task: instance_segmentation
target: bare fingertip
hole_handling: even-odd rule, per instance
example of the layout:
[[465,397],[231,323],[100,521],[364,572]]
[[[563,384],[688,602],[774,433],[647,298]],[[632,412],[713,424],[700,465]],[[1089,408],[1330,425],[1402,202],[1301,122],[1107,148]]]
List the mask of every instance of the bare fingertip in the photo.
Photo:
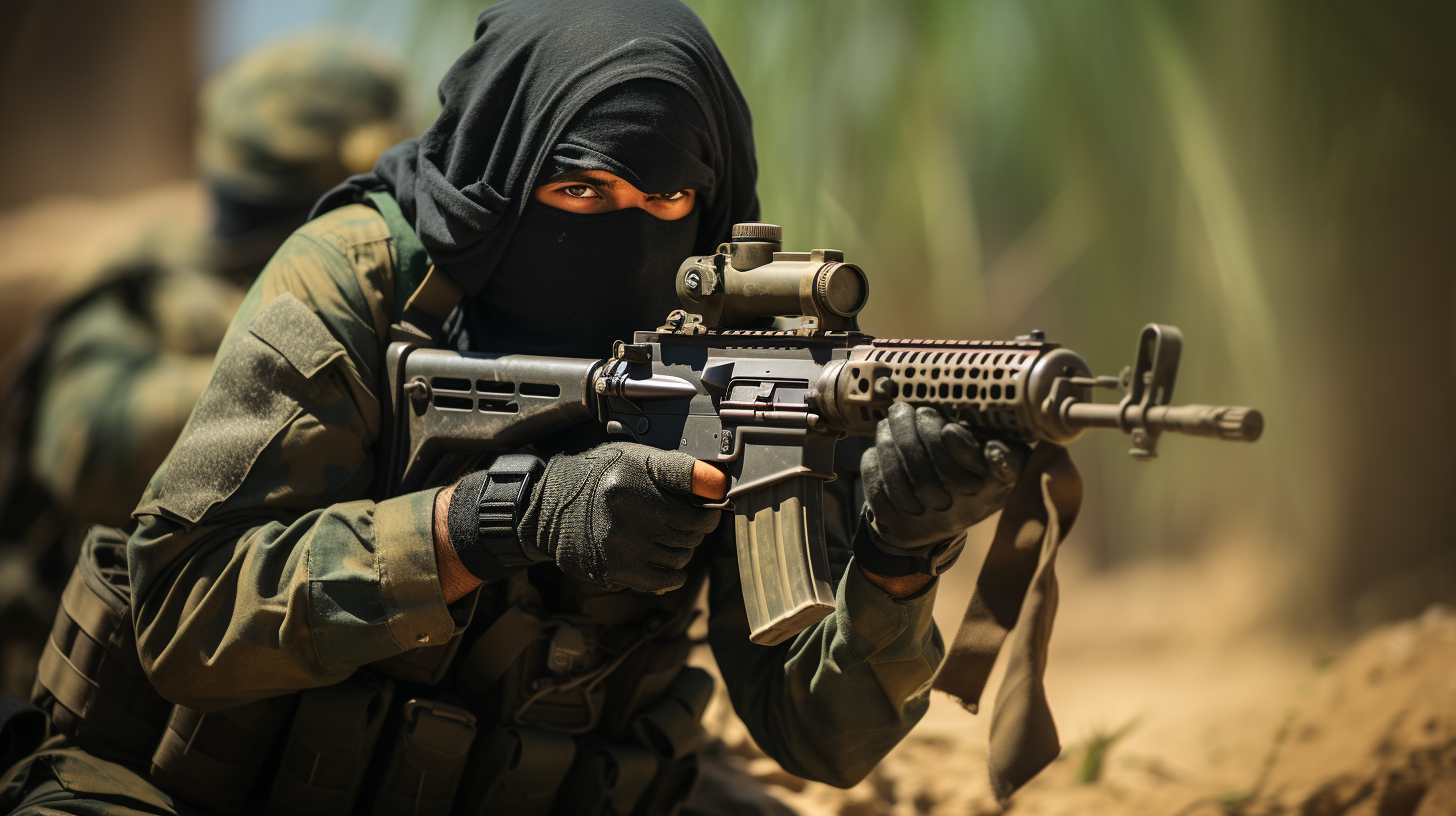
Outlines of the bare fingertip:
[[691,483],[691,493],[699,497],[715,501],[721,500],[726,494],[728,486],[728,479],[722,470],[705,461],[694,459],[692,464]]

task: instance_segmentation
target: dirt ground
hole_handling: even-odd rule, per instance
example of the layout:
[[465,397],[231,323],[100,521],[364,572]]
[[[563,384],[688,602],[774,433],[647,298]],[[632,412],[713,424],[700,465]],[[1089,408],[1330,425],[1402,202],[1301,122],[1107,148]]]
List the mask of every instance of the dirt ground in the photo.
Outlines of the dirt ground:
[[[1093,573],[1081,566],[1071,545],[1059,566],[1063,592],[1046,681],[1064,747],[1061,757],[1002,808],[991,795],[985,769],[990,711],[974,717],[937,692],[927,717],[868,779],[848,791],[794,778],[759,753],[722,699],[708,717],[744,768],[803,816],[859,816],[1105,814],[1188,816],[1413,816],[1456,814],[1456,615],[1442,609],[1368,633],[1333,655],[1280,633],[1276,613],[1287,573],[1270,562],[1268,547],[1243,536],[1208,548],[1211,555],[1192,561],[1152,561],[1109,573]],[[951,634],[968,597],[973,570],[966,570],[941,588],[935,613],[943,632]],[[983,699],[993,700],[998,677]]]

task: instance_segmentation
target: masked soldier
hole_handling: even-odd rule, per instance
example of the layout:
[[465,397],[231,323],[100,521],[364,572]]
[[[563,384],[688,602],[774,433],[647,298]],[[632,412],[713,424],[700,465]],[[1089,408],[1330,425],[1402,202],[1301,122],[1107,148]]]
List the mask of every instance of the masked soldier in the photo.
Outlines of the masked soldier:
[[[697,496],[720,497],[690,456],[601,437],[594,426],[553,433],[515,454],[469,464],[434,488],[395,496],[383,474],[390,413],[384,354],[392,336],[413,336],[455,350],[604,357],[612,341],[657,324],[676,306],[672,277],[683,257],[711,252],[735,224],[758,217],[749,112],[720,53],[699,20],[676,0],[506,0],[481,14],[474,43],[441,82],[442,113],[424,136],[389,149],[371,172],[332,190],[272,259],[238,311],[188,426],[144,493],[124,556],[117,536],[92,534],[66,597],[75,596],[42,662],[39,701],[52,712],[60,735],[9,775],[16,812],[163,813],[167,812],[665,814],[678,810],[694,784],[710,678],[686,663],[695,600],[708,583],[709,640],[736,710],[760,747],[795,775],[848,787],[864,777],[922,716],[943,645],[931,618],[936,574],[955,558],[968,527],[1002,506],[1017,468],[987,466],[983,443],[932,411],[895,410],[862,460],[848,456],[824,506],[837,575],[837,612],[777,647],[750,643],[729,523]],[[94,664],[105,678],[87,684],[70,676]]]
[[[14,458],[4,470],[22,470],[7,494],[2,532],[11,581],[0,580],[0,614],[9,638],[23,630],[21,605],[50,606],[43,599],[21,602],[65,583],[83,530],[91,524],[127,525],[135,501],[175,440],[208,379],[211,362],[232,317],[255,276],[284,239],[304,221],[317,196],[352,173],[367,170],[382,151],[403,137],[402,77],[398,68],[360,43],[336,37],[312,36],[260,49],[239,60],[210,82],[203,95],[197,145],[200,166],[212,205],[212,229],[185,219],[159,221],[106,254],[81,276],[96,284],[67,305],[37,335],[28,365],[7,398],[11,405],[10,444],[0,459]],[[11,652],[15,667],[35,663]]]

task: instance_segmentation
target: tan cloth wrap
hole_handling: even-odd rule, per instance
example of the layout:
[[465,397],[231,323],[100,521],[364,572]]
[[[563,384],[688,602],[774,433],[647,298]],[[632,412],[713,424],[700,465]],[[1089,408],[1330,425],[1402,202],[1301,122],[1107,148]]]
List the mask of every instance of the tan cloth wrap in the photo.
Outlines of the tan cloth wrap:
[[1043,686],[1049,640],[1059,597],[1054,566],[1057,549],[1074,522],[1082,500],[1082,479],[1063,447],[1043,443],[1032,453],[1002,515],[969,604],[950,651],[933,685],[954,697],[973,714],[978,710],[979,700],[1001,647],[1010,634],[1006,673],[997,696],[990,734],[989,774],[994,794],[1003,801],[1057,757],[1061,748]]

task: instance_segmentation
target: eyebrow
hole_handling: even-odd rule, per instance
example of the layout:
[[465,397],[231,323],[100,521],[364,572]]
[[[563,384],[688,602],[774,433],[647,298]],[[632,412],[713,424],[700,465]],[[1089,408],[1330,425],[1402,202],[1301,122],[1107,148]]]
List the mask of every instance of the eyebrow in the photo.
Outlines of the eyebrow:
[[596,175],[596,171],[588,170],[571,170],[553,177],[546,182],[550,184],[573,182],[585,182],[610,190],[614,190],[616,186],[616,181],[608,177]]

